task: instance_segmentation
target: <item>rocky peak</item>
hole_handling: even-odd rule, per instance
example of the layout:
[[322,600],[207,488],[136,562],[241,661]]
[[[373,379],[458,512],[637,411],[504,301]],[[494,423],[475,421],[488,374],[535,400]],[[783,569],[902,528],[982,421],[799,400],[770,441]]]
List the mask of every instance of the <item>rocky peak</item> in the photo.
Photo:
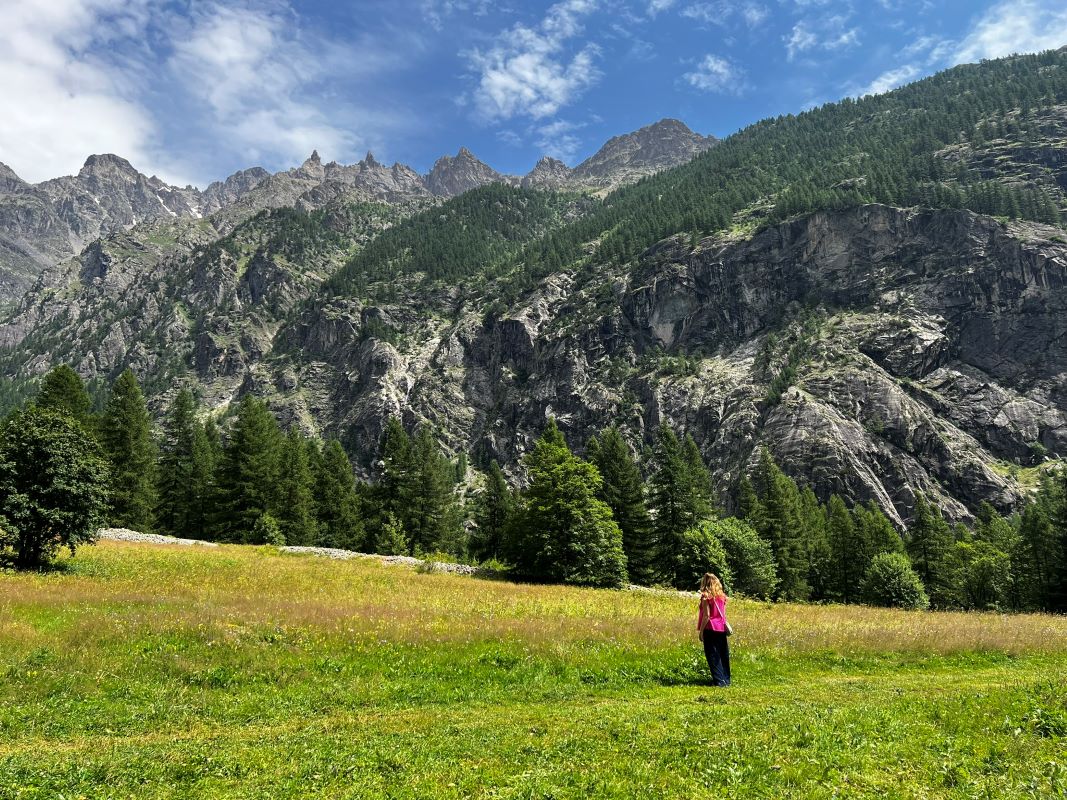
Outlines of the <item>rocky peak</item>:
[[22,180],[12,169],[2,162],[0,162],[0,180],[16,181],[20,183],[24,183]]
[[466,147],[461,147],[456,156],[445,156],[439,159],[426,177],[426,185],[433,194],[446,197],[451,197],[484,185],[505,180],[504,176],[497,172],[480,160]]
[[317,150],[313,150],[310,156],[298,167],[289,171],[289,174],[296,178],[301,180],[320,181],[325,177],[326,171],[322,163]]
[[697,134],[677,119],[665,119],[631,133],[613,137],[595,154],[574,168],[574,178],[582,183],[609,187],[685,163],[717,143],[715,137]]
[[522,179],[522,187],[536,189],[559,189],[569,181],[572,171],[564,162],[549,156],[544,156],[537,163],[531,171]]
[[31,188],[29,184],[24,181],[7,165],[0,162],[0,193],[16,193],[23,192]]
[[207,215],[234,202],[242,196],[252,190],[270,176],[269,172],[259,166],[235,172],[223,181],[216,181],[210,184],[203,192],[201,198],[201,213]]
[[372,151],[368,151],[366,155],[361,163],[368,167],[372,167],[381,166],[374,156]]
[[135,169],[130,162],[119,156],[112,154],[95,154],[88,157],[78,174],[78,178],[87,178],[110,179],[118,177],[129,181],[148,180]]

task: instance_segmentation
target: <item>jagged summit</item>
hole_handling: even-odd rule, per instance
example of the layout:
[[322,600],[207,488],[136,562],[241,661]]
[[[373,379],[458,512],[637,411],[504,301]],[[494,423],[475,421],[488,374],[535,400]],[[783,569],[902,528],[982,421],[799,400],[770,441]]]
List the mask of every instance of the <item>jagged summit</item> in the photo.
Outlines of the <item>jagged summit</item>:
[[525,188],[549,190],[563,188],[571,178],[572,170],[561,160],[548,156],[543,156],[529,173],[523,178],[522,185]]
[[480,160],[467,147],[461,147],[455,156],[442,156],[435,164],[426,178],[426,187],[436,196],[454,196],[477,187],[505,180],[505,176],[497,172]]

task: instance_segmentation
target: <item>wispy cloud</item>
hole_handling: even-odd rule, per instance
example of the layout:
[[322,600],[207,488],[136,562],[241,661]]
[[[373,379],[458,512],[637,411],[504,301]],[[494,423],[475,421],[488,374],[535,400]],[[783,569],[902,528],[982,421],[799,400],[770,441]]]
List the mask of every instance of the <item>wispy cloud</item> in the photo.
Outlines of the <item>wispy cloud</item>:
[[671,8],[676,5],[676,0],[649,0],[647,4],[647,10],[649,15],[654,17],[658,14]]
[[421,9],[423,17],[436,29],[441,29],[446,19],[457,14],[469,14],[479,18],[488,15],[494,4],[491,0],[422,0]]
[[920,68],[915,65],[909,64],[885,72],[880,75],[866,87],[856,93],[860,96],[879,94],[892,90],[912,80],[921,74]]
[[273,168],[298,161],[315,148],[338,158],[348,158],[408,123],[408,116],[352,93],[338,99],[335,89],[341,79],[348,85],[374,85],[383,74],[400,69],[419,48],[416,39],[391,40],[388,49],[368,35],[342,38],[308,28],[286,0],[202,1],[174,4],[145,0],[9,0],[0,6],[0,156],[27,179],[36,180],[76,171],[90,152],[117,152],[142,170],[176,183],[199,182],[221,177],[211,165],[260,163]]
[[[303,31],[289,8],[234,7],[220,3],[197,7],[175,45],[168,66],[185,90],[197,100],[225,146],[241,148],[251,161],[272,160],[297,161],[318,147],[327,156],[345,156],[366,143],[358,130],[342,125],[337,108],[331,120],[313,100],[310,88],[326,76],[349,73],[355,78],[385,68],[393,57],[376,47],[347,48],[327,38]],[[376,128],[383,120],[371,116],[363,125]]]
[[709,53],[699,63],[695,69],[683,75],[683,79],[691,86],[702,91],[721,93],[740,94],[744,89],[743,72],[726,59]]
[[1067,6],[1060,0],[1006,0],[990,8],[978,21],[953,54],[952,61],[956,64],[1001,57],[1016,53],[1032,52],[1056,48],[1067,45]]
[[770,12],[765,6],[755,2],[731,2],[731,0],[703,0],[687,4],[680,12],[683,17],[696,20],[708,24],[726,26],[732,23],[736,15],[745,23],[749,28],[758,28],[768,17]]
[[848,26],[849,18],[848,14],[835,14],[825,17],[815,17],[811,19],[803,19],[795,24],[788,35],[784,37],[788,60],[792,61],[799,55],[816,50],[831,51],[848,48],[859,44],[859,28]]
[[596,65],[600,50],[596,44],[589,42],[568,51],[568,44],[583,31],[583,19],[598,8],[598,0],[565,0],[551,7],[538,25],[534,27],[518,24],[500,34],[496,43],[487,50],[475,50],[469,54],[469,62],[476,72],[478,84],[474,92],[474,103],[479,114],[486,120],[504,120],[519,116],[541,119],[555,114],[598,80],[601,74]]
[[0,79],[4,88],[0,95],[0,157],[25,179],[35,181],[78,171],[88,153],[118,151],[146,170],[161,163],[151,150],[156,127],[152,118],[137,101],[136,70],[123,71],[115,63],[94,53],[115,39],[140,36],[147,23],[148,3],[119,0],[59,0],[45,4],[34,0],[8,0],[0,5]]
[[587,125],[583,123],[577,123],[564,120],[558,120],[538,128],[535,144],[543,153],[568,163],[572,163],[583,146],[583,141],[576,133]]

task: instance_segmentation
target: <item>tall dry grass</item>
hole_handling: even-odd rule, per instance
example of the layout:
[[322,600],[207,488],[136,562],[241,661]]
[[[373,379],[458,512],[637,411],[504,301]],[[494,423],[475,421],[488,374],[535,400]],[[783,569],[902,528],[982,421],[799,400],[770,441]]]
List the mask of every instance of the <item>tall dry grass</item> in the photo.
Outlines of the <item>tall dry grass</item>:
[[[337,561],[281,554],[267,548],[228,547],[189,550],[166,546],[103,542],[49,575],[0,575],[0,640],[11,646],[32,647],[37,640],[64,638],[71,646],[181,626],[228,640],[262,634],[262,630],[398,642],[509,640],[537,650],[612,643],[642,649],[668,648],[695,636],[695,603],[691,598],[673,595],[519,584],[440,574],[427,574],[371,561]],[[734,599],[728,613],[737,632],[736,643],[752,651],[788,654],[827,650],[843,653],[921,652],[944,655],[974,650],[1013,654],[1067,652],[1067,618],[1047,615],[912,612],[851,606],[776,604]]]

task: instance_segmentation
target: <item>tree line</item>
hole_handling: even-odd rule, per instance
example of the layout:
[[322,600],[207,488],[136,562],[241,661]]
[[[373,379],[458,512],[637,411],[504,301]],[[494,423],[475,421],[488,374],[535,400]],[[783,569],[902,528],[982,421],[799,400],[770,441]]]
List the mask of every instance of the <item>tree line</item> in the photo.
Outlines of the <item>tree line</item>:
[[295,425],[284,432],[265,402],[248,394],[237,405],[224,437],[213,415],[203,413],[188,389],[176,394],[159,430],[155,430],[136,378],[128,369],[112,385],[102,412],[94,414],[86,386],[72,369],[61,365],[46,376],[35,399],[7,419],[0,442],[0,533],[21,566],[38,566],[63,544],[75,548],[103,524],[223,542],[331,547],[392,555],[445,556],[499,566],[527,579],[595,586],[661,585],[690,590],[706,570],[716,571],[731,591],[768,599],[970,609],[1067,610],[1067,476],[1050,471],[1032,504],[1008,519],[983,503],[972,528],[948,524],[937,507],[920,494],[908,530],[898,531],[875,502],[850,506],[836,494],[824,502],[783,472],[765,448],[752,469],[725,498],[713,490],[711,474],[694,439],[661,425],[650,448],[638,459],[619,430],[611,426],[586,442],[584,459],[573,452],[553,419],[521,463],[521,488],[514,487],[495,460],[476,478],[464,455],[449,459],[429,427],[409,433],[396,418],[386,421],[369,481],[359,480],[341,443],[304,436]]

